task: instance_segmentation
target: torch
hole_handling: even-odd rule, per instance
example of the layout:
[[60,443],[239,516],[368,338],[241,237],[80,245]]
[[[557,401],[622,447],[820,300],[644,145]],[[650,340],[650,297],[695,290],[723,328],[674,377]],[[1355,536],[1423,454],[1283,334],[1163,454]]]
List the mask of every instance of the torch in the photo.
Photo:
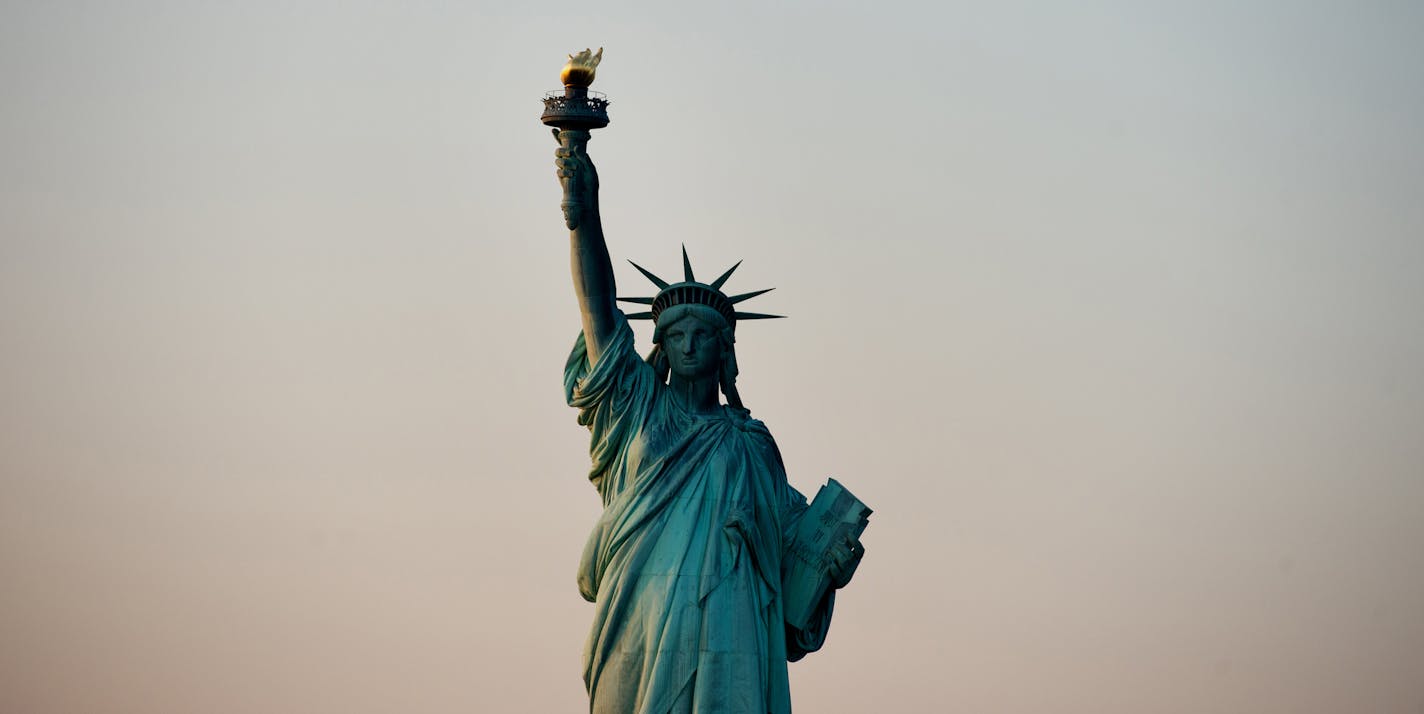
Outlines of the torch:
[[[588,49],[570,56],[560,75],[564,88],[562,92],[555,91],[547,93],[543,100],[545,108],[541,117],[542,123],[554,128],[556,139],[571,155],[584,153],[592,129],[605,127],[609,122],[607,111],[608,100],[603,94],[587,89],[595,77],[595,69],[601,60],[602,48],[595,53]],[[587,180],[586,176],[561,178],[564,195],[561,204],[568,228],[572,230],[578,228],[584,207],[574,184],[575,180]]]

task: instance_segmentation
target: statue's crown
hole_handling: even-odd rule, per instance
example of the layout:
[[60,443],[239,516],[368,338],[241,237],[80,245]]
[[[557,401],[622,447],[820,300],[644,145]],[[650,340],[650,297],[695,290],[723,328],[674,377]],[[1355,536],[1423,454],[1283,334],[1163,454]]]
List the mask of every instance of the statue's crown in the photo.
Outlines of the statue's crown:
[[682,305],[702,305],[714,309],[725,318],[729,326],[735,328],[737,320],[781,318],[785,316],[736,311],[735,304],[768,292],[775,288],[769,288],[732,296],[723,293],[721,288],[742,262],[736,263],[710,284],[696,281],[684,245],[682,251],[684,275],[684,281],[671,284],[630,260],[631,264],[661,290],[654,297],[618,297],[620,301],[649,305],[651,310],[627,315],[627,319],[647,319],[656,322],[663,311],[671,307]]

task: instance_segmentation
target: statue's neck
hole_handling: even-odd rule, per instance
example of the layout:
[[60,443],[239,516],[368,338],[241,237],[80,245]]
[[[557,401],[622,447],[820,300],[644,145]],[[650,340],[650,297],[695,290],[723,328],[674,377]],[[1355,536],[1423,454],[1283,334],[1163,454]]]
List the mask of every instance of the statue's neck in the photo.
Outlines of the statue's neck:
[[671,396],[675,403],[687,412],[696,413],[710,413],[719,409],[719,384],[715,375],[691,380],[670,374],[668,385]]

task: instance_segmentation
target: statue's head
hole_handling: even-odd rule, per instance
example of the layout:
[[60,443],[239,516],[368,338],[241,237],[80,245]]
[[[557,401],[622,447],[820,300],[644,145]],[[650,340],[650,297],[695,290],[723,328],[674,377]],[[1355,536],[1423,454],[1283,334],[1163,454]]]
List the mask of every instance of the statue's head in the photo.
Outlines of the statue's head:
[[662,311],[654,332],[654,344],[660,347],[671,374],[686,380],[697,380],[720,374],[724,369],[725,361],[734,361],[734,340],[732,328],[716,310],[703,305],[678,305]]
[[670,373],[684,379],[698,379],[718,374],[722,390],[732,406],[742,408],[735,386],[737,371],[734,346],[737,320],[777,318],[782,316],[739,312],[734,307],[737,303],[770,291],[766,289],[728,297],[720,288],[741,263],[734,265],[710,284],[696,281],[684,246],[683,252],[684,282],[670,284],[635,263],[635,267],[661,290],[652,298],[617,298],[621,301],[650,305],[649,312],[629,314],[628,319],[651,319],[655,322],[654,349],[648,360],[664,380]]

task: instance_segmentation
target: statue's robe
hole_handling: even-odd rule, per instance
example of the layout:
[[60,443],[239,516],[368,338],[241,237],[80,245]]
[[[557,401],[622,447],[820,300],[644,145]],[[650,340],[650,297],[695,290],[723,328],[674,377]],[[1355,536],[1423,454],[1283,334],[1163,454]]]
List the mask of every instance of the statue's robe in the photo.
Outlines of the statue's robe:
[[788,485],[780,454],[767,428],[743,411],[724,406],[712,415],[689,414],[671,400],[667,387],[634,350],[632,333],[620,314],[615,336],[596,364],[590,365],[583,334],[578,337],[565,369],[565,390],[569,404],[580,409],[579,421],[591,430],[592,480],[605,508],[586,545],[577,579],[582,596],[596,604],[594,623],[585,648],[585,678],[593,714],[790,714],[787,663],[821,647],[829,626],[834,596],[829,592],[804,630],[794,630],[784,622],[781,589],[783,551],[807,506],[804,496]]

